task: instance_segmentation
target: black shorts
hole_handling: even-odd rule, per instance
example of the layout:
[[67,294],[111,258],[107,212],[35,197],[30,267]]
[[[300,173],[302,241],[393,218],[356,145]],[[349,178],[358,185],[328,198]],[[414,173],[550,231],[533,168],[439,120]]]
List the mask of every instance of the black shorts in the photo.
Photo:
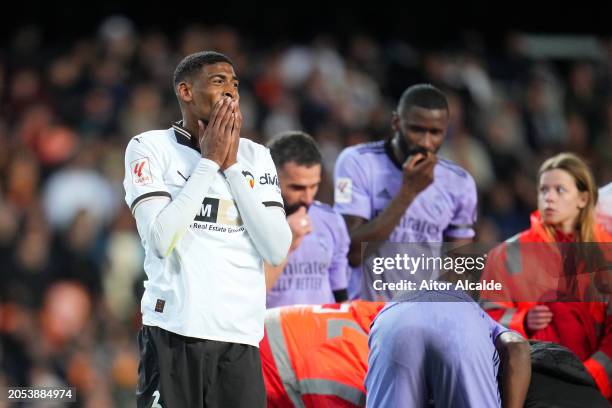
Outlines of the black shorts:
[[259,349],[249,345],[200,339],[182,336],[154,326],[143,326],[138,335],[138,342],[140,354],[140,361],[138,370],[139,376],[137,391],[137,408],[186,408],[265,407],[266,398]]

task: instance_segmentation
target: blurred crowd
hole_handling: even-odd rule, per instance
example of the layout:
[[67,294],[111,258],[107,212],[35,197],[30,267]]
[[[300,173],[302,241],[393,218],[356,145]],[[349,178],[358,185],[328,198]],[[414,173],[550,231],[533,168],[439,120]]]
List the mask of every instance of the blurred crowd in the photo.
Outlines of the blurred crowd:
[[143,287],[143,253],[132,216],[123,199],[123,156],[128,140],[142,131],[166,128],[181,117],[170,80],[176,64],[187,54],[211,48],[232,57],[240,82],[240,103],[244,118],[243,136],[264,143],[280,131],[297,128],[311,133],[320,144],[324,159],[324,177],[318,199],[332,203],[332,175],[335,159],[344,147],[390,136],[390,116],[403,89],[417,82],[429,82],[443,89],[450,100],[451,124],[441,154],[460,164],[474,176],[479,192],[478,241],[499,242],[528,227],[529,213],[536,206],[535,174],[543,159],[566,149],[587,159],[600,186],[612,181],[612,38],[596,39],[599,53],[575,57],[540,57],[528,52],[523,35],[508,33],[504,47],[490,50],[476,33],[461,44],[428,50],[401,39],[380,40],[360,33],[341,39],[323,34],[301,44],[278,40],[260,44],[231,27],[191,26],[172,34],[141,30],[125,16],[106,19],[91,37],[76,38],[69,43],[49,43],[33,25],[15,31],[0,53],[0,385],[58,385],[78,387],[79,407],[133,406],[138,364],[135,335],[139,325],[139,302]]

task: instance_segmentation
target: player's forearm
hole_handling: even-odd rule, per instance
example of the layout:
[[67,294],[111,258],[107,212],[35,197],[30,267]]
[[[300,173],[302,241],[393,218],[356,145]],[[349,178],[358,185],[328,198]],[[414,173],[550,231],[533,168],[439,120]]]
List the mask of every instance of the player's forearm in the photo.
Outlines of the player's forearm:
[[531,377],[531,363],[530,348],[528,342],[516,334],[507,332],[501,335],[511,335],[502,340],[498,339],[496,343],[501,358],[500,375],[501,380],[502,408],[519,408],[523,407],[526,395],[528,390]]
[[284,269],[288,262],[288,258],[286,258],[281,264],[277,266],[273,266],[267,263],[264,264],[265,277],[266,285],[266,290],[269,291],[273,288],[276,282],[282,273]]
[[203,200],[213,182],[215,176],[219,168],[218,164],[207,159],[201,159],[196,166],[190,177],[176,197],[157,214],[151,218],[148,230],[148,235],[151,242],[158,252],[161,257],[165,257],[169,255],[182,236],[194,219],[196,215],[201,208]]
[[274,266],[280,265],[287,255],[292,238],[292,234],[283,211],[279,208],[267,208],[261,201],[253,189],[248,186],[242,173],[240,163],[235,163],[224,172],[243,221],[247,231],[259,253],[266,262]]
[[398,224],[408,208],[415,198],[415,194],[400,194],[393,198],[387,207],[376,217],[370,221],[356,228],[349,232],[351,242],[350,243],[348,259],[351,266],[358,266],[361,262],[361,244],[365,242],[382,242],[387,240],[392,232]]

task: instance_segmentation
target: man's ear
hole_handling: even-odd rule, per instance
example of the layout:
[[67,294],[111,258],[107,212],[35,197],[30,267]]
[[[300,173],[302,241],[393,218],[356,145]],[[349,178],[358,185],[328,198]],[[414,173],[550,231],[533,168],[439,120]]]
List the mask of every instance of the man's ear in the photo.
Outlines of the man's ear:
[[181,81],[176,87],[176,93],[179,99],[183,102],[188,103],[192,101],[193,100],[192,89],[191,84],[188,83],[184,81]]
[[396,112],[398,111],[393,111],[391,117],[391,127],[394,133],[399,132],[400,130],[400,118],[398,113]]

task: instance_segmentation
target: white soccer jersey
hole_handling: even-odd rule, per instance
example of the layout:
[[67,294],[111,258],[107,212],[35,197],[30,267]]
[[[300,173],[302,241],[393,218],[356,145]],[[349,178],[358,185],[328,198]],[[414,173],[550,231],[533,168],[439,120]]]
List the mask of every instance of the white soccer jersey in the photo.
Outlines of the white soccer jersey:
[[[163,258],[157,255],[143,232],[139,231],[145,251],[144,268],[148,279],[144,282],[145,290],[141,304],[143,324],[155,326],[185,336],[222,341],[249,344],[257,347],[263,335],[266,293],[262,259],[246,231],[224,175],[219,170],[202,204],[201,209],[185,233],[178,241],[169,255]],[[125,161],[125,198],[133,213],[147,199],[165,197],[172,199],[178,194],[201,158],[200,152],[192,146],[189,133],[176,123],[171,129],[145,132],[133,138],[127,146]],[[241,139],[236,160],[242,165],[244,178],[264,205],[283,207],[276,171],[268,149],[247,139]]]

